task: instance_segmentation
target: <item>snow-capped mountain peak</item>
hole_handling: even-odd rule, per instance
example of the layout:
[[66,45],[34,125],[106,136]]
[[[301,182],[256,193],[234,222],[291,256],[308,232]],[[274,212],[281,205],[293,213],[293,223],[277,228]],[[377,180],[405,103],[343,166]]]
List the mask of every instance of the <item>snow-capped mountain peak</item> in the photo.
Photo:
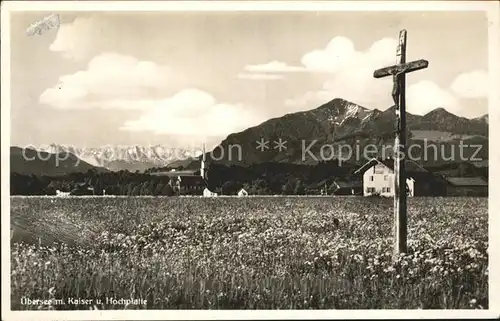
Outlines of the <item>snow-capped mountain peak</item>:
[[35,148],[38,150],[54,154],[61,153],[71,153],[89,164],[114,170],[126,169],[131,170],[143,170],[148,168],[165,166],[174,161],[194,158],[200,152],[201,148],[184,149],[182,148],[174,148],[158,145],[147,146],[131,145],[108,145],[101,147],[78,147],[65,145],[52,144],[43,146]]

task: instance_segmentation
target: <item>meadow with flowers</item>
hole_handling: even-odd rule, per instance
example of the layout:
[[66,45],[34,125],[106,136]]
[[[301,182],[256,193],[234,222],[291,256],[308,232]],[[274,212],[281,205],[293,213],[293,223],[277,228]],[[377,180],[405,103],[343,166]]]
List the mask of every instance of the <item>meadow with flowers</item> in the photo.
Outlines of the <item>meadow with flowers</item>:
[[[237,198],[99,197],[89,198],[11,197],[11,309],[261,309],[488,309],[488,215],[486,198],[409,198],[408,203],[408,253],[392,258],[392,199],[353,197],[259,197]],[[145,304],[118,305],[106,304],[104,298],[147,299]],[[46,300],[44,304],[28,305],[20,303],[23,297]],[[93,299],[91,304],[69,302],[68,298]]]

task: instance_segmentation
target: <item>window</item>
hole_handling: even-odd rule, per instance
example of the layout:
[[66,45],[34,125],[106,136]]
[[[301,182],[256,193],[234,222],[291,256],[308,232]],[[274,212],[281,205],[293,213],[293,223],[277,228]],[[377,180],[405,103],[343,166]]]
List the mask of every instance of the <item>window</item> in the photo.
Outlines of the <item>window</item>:
[[390,193],[391,190],[390,187],[383,187],[382,189],[382,193]]
[[384,180],[387,181],[388,179],[388,175],[384,175]]
[[366,193],[374,193],[375,192],[375,188],[371,187],[368,187],[366,191],[368,192]]
[[374,175],[370,176],[369,180],[372,181],[374,180],[374,176],[372,176]]

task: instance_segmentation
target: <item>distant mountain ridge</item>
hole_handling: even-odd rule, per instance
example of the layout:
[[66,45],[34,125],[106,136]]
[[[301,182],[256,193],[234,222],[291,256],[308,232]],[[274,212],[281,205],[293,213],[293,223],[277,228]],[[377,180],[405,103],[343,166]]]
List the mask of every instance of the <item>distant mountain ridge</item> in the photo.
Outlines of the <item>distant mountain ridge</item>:
[[92,147],[88,148],[78,147],[74,147],[65,145],[51,144],[51,145],[39,148],[38,150],[50,153],[64,153],[68,152],[73,154],[82,160],[94,166],[106,168],[113,171],[125,170],[142,172],[147,169],[154,167],[165,166],[175,161],[194,158],[200,151],[178,148],[171,148],[159,145],[147,146],[140,146],[136,145]]
[[[337,98],[311,110],[298,112],[271,119],[238,133],[231,134],[221,142],[219,149],[207,154],[207,159],[221,163],[248,164],[268,162],[303,163],[316,163],[320,160],[338,159],[346,156],[330,147],[350,146],[354,152],[356,147],[364,151],[367,145],[372,144],[379,148],[393,144],[395,123],[395,105],[384,111],[372,110],[342,99]],[[458,148],[459,143],[481,145],[483,150],[476,156],[487,160],[488,150],[488,115],[472,119],[457,116],[440,107],[422,116],[407,113],[408,143],[422,145],[426,143],[433,142],[445,149]],[[261,151],[255,147],[261,139],[268,142],[267,148]],[[422,163],[444,163],[448,160],[434,159],[427,157]],[[230,153],[231,147],[235,145],[241,146],[241,155]],[[276,144],[279,140],[286,141],[286,149],[279,151]],[[365,159],[352,159],[348,160],[355,163],[362,163]],[[315,156],[304,158],[304,150],[311,154]],[[475,151],[469,150],[464,153],[470,157]],[[224,151],[225,155],[220,154],[220,150]],[[314,143],[310,149],[306,148]]]
[[488,125],[489,123],[489,115],[487,114],[484,115],[479,117],[474,118],[475,120],[487,123]]
[[27,148],[11,147],[10,150],[10,172],[28,175],[42,175],[53,176],[64,175],[75,172],[86,172],[89,170],[95,170],[100,172],[107,171],[105,168],[94,166],[80,159],[73,154],[69,153],[50,153]]
[[[336,98],[314,109],[287,114],[283,116],[270,119],[258,125],[237,133],[232,133],[220,143],[220,147],[206,154],[207,161],[224,164],[250,165],[268,162],[312,165],[321,161],[342,158],[353,165],[363,163],[365,159],[347,157],[341,147],[350,147],[353,152],[357,149],[364,150],[370,143],[379,149],[394,143],[395,106],[383,111],[376,109],[372,110],[342,99]],[[22,173],[50,173],[63,174],[68,171],[85,171],[93,169],[118,171],[123,170],[143,172],[151,168],[160,168],[168,166],[190,168],[199,168],[199,156],[201,149],[173,148],[157,145],[147,147],[141,146],[109,146],[90,148],[81,148],[64,145],[50,144],[37,150],[27,149],[29,155],[36,155],[37,151],[43,153],[44,160],[48,155],[69,154],[68,159],[58,164],[59,168],[55,169],[55,160],[43,163],[40,159],[29,161],[22,159],[22,149],[18,147],[11,147],[11,171]],[[422,116],[407,113],[408,143],[422,147],[429,141],[447,149],[458,148],[459,143],[481,146],[481,150],[476,156],[474,150],[466,150],[465,156],[488,159],[488,115],[470,119],[454,115],[443,108],[438,108]],[[420,162],[425,165],[432,165],[454,162],[449,160],[429,159]],[[257,143],[263,140],[268,143],[263,150],[257,149]],[[277,149],[280,138],[283,143],[281,152]],[[431,150],[430,159],[435,156]],[[78,162],[78,166],[68,166]],[[376,153],[368,156],[381,156]],[[225,155],[220,154],[221,149]]]

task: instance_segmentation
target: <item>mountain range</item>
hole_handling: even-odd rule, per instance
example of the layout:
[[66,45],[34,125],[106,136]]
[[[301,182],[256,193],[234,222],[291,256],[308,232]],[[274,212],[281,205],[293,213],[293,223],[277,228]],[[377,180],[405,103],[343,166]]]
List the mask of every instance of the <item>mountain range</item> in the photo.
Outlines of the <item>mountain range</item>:
[[[323,160],[340,159],[344,162],[359,164],[365,162],[367,157],[390,157],[393,153],[390,147],[394,144],[395,106],[383,111],[376,109],[372,110],[342,99],[336,98],[312,110],[297,112],[270,119],[258,125],[228,136],[212,151],[206,154],[207,161],[225,164],[249,165],[270,162],[298,164],[315,164]],[[170,148],[158,145],[146,147],[140,146],[109,146],[94,148],[78,148],[62,145],[53,144],[36,150],[30,149],[25,150],[34,160],[27,160],[20,147],[11,147],[11,172],[34,174],[39,173],[59,175],[69,171],[85,171],[92,169],[116,171],[120,170],[139,171],[175,164],[195,168],[199,167],[200,151],[193,149]],[[424,165],[433,165],[460,161],[460,144],[470,146],[462,150],[465,159],[475,158],[488,159],[488,115],[472,119],[457,116],[440,107],[422,116],[407,113],[408,146],[420,147],[413,150],[412,157]],[[435,144],[436,150],[429,148],[429,144]],[[56,162],[57,158],[66,160]],[[370,153],[362,154],[370,149]],[[48,163],[45,158],[51,159]]]
[[70,153],[51,153],[28,148],[12,147],[10,149],[10,169],[11,173],[16,173],[30,175],[46,175],[51,176],[64,175],[73,172],[86,172],[89,170],[104,171],[108,170],[104,168],[92,165],[84,161]]
[[[391,157],[394,142],[396,118],[394,106],[384,111],[372,110],[342,99],[336,98],[315,109],[288,114],[278,118],[270,119],[257,126],[249,128],[241,132],[232,134],[222,141],[218,148],[206,154],[207,159],[217,159],[217,162],[244,165],[267,162],[280,162],[300,164],[313,164],[323,160],[341,159],[353,163],[362,163],[366,161],[365,152],[367,157]],[[440,107],[422,116],[406,113],[408,133],[407,146],[413,146],[411,157],[424,165],[447,163],[476,158],[488,159],[488,115],[472,119],[457,116]],[[469,146],[463,148],[463,157],[460,157],[460,144]],[[268,143],[264,147],[258,143],[262,141]],[[478,148],[473,146],[481,146],[480,150],[476,152]],[[369,153],[370,149],[378,151]],[[279,144],[281,138],[281,151]]]
[[182,160],[190,160],[202,152],[200,151],[177,148],[169,148],[161,145],[145,146],[109,146],[85,148],[62,145],[52,144],[47,146],[38,148],[38,150],[54,154],[57,153],[70,153],[89,164],[98,167],[103,167],[112,171],[127,170],[132,172],[139,171],[141,172],[149,168],[165,166],[175,161]]

